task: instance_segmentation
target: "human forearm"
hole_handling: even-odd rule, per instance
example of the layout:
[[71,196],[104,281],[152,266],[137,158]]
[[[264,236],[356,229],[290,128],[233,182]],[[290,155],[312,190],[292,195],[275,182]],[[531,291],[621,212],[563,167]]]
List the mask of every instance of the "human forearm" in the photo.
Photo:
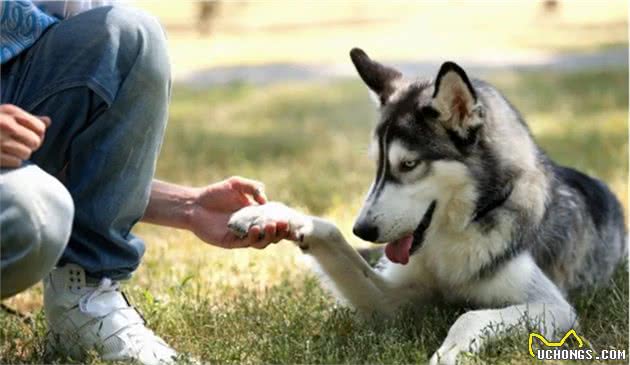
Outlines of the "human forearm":
[[208,243],[225,248],[249,247],[262,248],[273,242],[289,237],[289,223],[280,221],[268,223],[263,227],[251,226],[246,238],[237,237],[229,230],[227,224],[232,214],[244,207],[253,204],[266,204],[262,183],[238,177],[232,177],[225,180],[199,188],[195,188],[168,183],[156,180],[152,182],[150,199],[142,221],[155,224],[189,230],[202,240]]
[[193,213],[196,202],[199,195],[199,189],[164,182],[157,180],[153,180],[151,188],[150,200],[142,220],[144,222],[166,226],[185,229],[190,229],[190,219]]

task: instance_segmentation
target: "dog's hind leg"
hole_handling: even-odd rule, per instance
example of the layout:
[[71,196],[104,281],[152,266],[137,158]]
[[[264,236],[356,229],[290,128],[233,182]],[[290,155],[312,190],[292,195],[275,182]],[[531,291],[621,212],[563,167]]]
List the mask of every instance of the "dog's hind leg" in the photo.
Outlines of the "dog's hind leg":
[[511,334],[517,334],[527,338],[527,330],[532,330],[551,341],[555,341],[576,325],[576,315],[573,309],[564,298],[559,290],[534,263],[530,256],[526,254],[514,260],[511,268],[506,268],[495,277],[470,289],[476,293],[474,301],[486,300],[485,306],[493,306],[493,302],[522,303],[498,309],[472,310],[461,315],[449,329],[446,339],[430,360],[431,365],[443,364],[448,365],[456,365],[458,355],[464,352],[478,353],[486,344],[494,342]]
[[397,305],[389,300],[397,296],[390,295],[392,289],[388,283],[361,257],[357,251],[348,244],[339,230],[333,223],[322,219],[305,215],[298,212],[279,203],[268,203],[264,205],[252,206],[241,209],[232,216],[228,224],[231,230],[242,235],[253,225],[264,226],[266,222],[283,220],[288,221],[297,244],[305,253],[311,255],[342,297],[354,308],[366,314],[370,314],[375,312],[388,313]]

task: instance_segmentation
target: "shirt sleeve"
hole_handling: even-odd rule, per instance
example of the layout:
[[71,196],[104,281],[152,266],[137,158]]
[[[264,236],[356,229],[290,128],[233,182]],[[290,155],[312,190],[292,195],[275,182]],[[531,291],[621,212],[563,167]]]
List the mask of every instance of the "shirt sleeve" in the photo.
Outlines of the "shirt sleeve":
[[12,59],[33,45],[45,31],[49,27],[58,21],[56,18],[44,12],[29,1],[0,1],[0,64],[3,64]]
[[32,2],[39,8],[48,14],[60,19],[65,19],[76,15],[94,8],[105,6],[118,4],[121,1],[111,0],[76,0],[54,1],[37,0]]

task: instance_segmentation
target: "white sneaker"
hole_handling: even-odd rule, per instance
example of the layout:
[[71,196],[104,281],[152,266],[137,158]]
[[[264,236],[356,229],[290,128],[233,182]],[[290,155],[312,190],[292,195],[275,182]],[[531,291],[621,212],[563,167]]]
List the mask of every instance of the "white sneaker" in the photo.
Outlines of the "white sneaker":
[[105,360],[133,360],[146,365],[152,365],[174,363],[176,352],[144,325],[144,321],[140,314],[131,306],[122,292],[118,290],[118,283],[106,278],[102,279],[98,285],[86,283],[85,271],[79,266],[68,264],[51,272],[44,280],[44,309],[49,326],[48,346],[51,350],[78,360],[82,359],[89,350],[94,350]]

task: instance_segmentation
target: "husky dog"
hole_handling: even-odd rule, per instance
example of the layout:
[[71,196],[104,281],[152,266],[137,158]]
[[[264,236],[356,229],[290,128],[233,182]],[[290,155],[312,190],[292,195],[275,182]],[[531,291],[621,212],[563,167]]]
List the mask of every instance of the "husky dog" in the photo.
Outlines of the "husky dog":
[[269,221],[289,221],[295,239],[304,252],[313,256],[340,296],[359,312],[390,314],[406,303],[424,304],[438,302],[465,303],[481,309],[462,314],[451,327],[445,340],[430,360],[431,364],[454,364],[462,351],[478,352],[487,342],[501,337],[507,330],[532,328],[550,339],[576,325],[576,314],[566,298],[569,292],[605,283],[627,254],[625,224],[620,203],[602,182],[570,168],[557,165],[536,145],[526,124],[514,107],[492,85],[468,77],[462,68],[449,61],[442,65],[435,79],[406,80],[397,70],[373,61],[361,49],[352,49],[350,56],[360,76],[378,99],[380,118],[373,132],[370,151],[377,167],[376,175],[352,231],[366,241],[385,244],[385,255],[375,270],[347,243],[335,225],[319,218],[307,216],[278,203],[247,207],[235,213],[228,224],[234,232],[244,233],[253,225],[263,225]]

